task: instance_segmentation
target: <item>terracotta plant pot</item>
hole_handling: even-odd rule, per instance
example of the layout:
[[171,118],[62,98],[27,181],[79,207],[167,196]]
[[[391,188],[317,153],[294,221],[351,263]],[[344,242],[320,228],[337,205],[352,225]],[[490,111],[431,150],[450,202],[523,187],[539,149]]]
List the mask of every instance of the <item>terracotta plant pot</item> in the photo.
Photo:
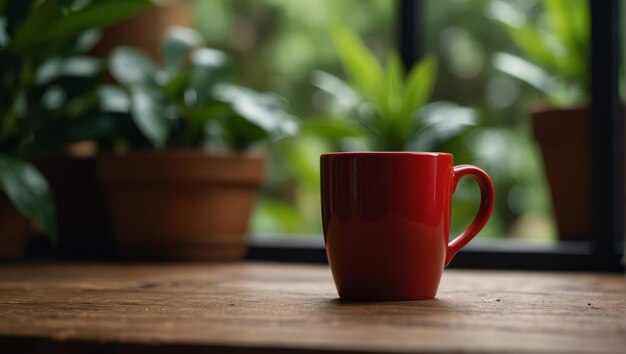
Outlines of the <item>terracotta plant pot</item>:
[[550,189],[557,226],[560,240],[587,240],[591,234],[590,217],[591,210],[590,205],[591,188],[590,183],[590,112],[588,108],[574,108],[570,109],[550,109],[532,112],[533,132],[542,152],[547,177]]
[[118,254],[124,258],[145,259],[218,261],[240,260],[245,256],[247,243],[246,238],[249,219],[263,175],[265,161],[263,157],[225,153],[215,154],[196,151],[175,151],[171,152],[151,152],[104,156],[101,161],[100,174],[106,188],[114,224],[115,241]]
[[12,260],[24,257],[30,226],[29,221],[19,213],[4,194],[0,192],[0,260]]
[[51,156],[38,159],[34,162],[48,182],[55,202],[59,235],[58,251],[62,256],[79,257],[110,257],[114,256],[112,228],[104,187],[101,183],[98,174],[98,161],[96,157]]
[[[538,110],[532,113],[533,132],[542,152],[546,174],[551,192],[552,202],[560,240],[588,240],[591,234],[591,150],[590,123],[591,113],[588,107],[564,109],[550,109]],[[622,119],[626,114],[626,108],[622,107]]]

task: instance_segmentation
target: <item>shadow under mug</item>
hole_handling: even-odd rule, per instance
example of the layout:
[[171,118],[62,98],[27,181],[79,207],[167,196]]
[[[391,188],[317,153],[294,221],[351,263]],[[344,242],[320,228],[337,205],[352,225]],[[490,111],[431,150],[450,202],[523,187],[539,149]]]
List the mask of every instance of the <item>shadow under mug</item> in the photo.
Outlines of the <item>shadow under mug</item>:
[[[444,153],[384,152],[356,152],[352,153],[330,153],[321,155],[322,217],[326,250],[334,281],[340,297],[347,300],[409,300],[435,298],[436,293],[443,270],[457,253],[483,228],[492,212],[495,193],[491,179],[483,170],[471,165],[453,166],[453,154]],[[452,196],[458,182],[464,176],[469,176],[478,183],[481,193],[480,208],[473,222],[460,236],[449,243],[449,231]]]

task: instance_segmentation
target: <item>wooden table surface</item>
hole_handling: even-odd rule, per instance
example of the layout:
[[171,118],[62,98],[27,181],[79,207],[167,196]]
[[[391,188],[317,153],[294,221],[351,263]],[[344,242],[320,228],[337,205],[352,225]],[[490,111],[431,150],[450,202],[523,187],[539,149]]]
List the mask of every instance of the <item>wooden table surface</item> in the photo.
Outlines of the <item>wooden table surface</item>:
[[338,300],[329,270],[326,266],[261,263],[242,263],[225,265],[177,264],[40,264],[0,266],[0,353],[32,352],[51,353],[61,352],[120,353],[154,352],[159,353],[310,353],[315,352],[368,353],[626,353],[626,279],[625,275],[495,271],[445,271],[437,299],[404,302],[352,303]]

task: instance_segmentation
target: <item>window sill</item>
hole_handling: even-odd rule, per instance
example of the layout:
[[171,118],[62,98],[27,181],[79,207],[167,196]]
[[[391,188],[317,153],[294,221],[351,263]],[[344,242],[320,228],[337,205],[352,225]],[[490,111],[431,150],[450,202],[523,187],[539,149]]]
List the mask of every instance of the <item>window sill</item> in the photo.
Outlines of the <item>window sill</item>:
[[[478,240],[471,241],[452,261],[450,268],[497,269],[522,270],[598,271],[606,271],[619,272],[624,270],[619,257],[600,259],[593,255],[591,242],[581,241],[575,241],[548,243],[541,243],[516,240]],[[322,235],[298,238],[265,238],[259,239],[251,238],[248,259],[253,260],[267,260],[283,262],[310,263],[327,263]]]

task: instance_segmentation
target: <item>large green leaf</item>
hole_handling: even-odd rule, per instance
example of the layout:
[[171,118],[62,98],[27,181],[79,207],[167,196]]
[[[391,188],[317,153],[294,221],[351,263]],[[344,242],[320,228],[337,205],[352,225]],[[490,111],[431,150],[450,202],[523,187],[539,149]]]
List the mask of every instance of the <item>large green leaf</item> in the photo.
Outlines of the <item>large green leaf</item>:
[[126,85],[132,85],[154,83],[154,78],[158,70],[157,66],[149,57],[138,50],[128,47],[118,47],[111,52],[108,65],[110,73],[116,81]]
[[66,58],[56,57],[48,59],[37,68],[35,75],[35,83],[38,85],[45,85],[61,77],[95,77],[101,74],[102,63],[97,59],[86,56],[76,56],[74,57]]
[[570,107],[580,102],[585,98],[586,92],[582,82],[577,82],[567,83],[560,78],[550,74],[540,67],[522,58],[506,53],[496,53],[493,60],[493,64],[495,68],[532,86],[545,94],[550,104],[559,107]]
[[338,52],[339,58],[345,71],[351,85],[355,87],[359,92],[367,97],[371,100],[379,107],[384,107],[386,99],[385,84],[383,69],[378,61],[356,34],[344,27],[337,27],[333,33],[334,42]]
[[421,123],[420,128],[405,147],[407,150],[420,151],[431,151],[435,149],[437,145],[450,139],[464,132],[468,127],[476,124],[476,113],[472,108],[463,107],[451,102],[443,101],[432,103],[424,107],[420,113],[419,118]]
[[507,53],[495,53],[493,60],[493,64],[495,68],[528,84],[543,92],[548,93],[553,86],[551,84],[552,78],[545,70],[523,58]]
[[[240,117],[246,120],[251,124],[258,127],[267,133],[277,138],[289,135],[294,135],[298,132],[299,128],[296,118],[286,112],[286,104],[284,100],[277,96],[269,94],[264,94],[248,89],[234,85],[219,85],[213,93],[219,99],[230,104],[234,112]],[[238,134],[237,130],[233,130],[233,134]]]
[[0,155],[0,188],[21,214],[37,223],[55,241],[57,232],[54,203],[47,183],[44,178],[38,170],[28,162],[6,155]]
[[254,122],[238,114],[233,114],[225,121],[225,137],[232,148],[239,151],[247,149],[256,142],[267,139],[270,132]]
[[153,4],[151,0],[104,0],[92,1],[87,5],[65,15],[60,11],[57,0],[48,0],[30,12],[30,14],[17,28],[11,44],[12,52],[37,51],[49,45],[71,39],[88,29],[110,25],[139,13]]
[[313,85],[332,96],[333,99],[342,114],[355,110],[361,102],[361,99],[351,86],[339,78],[331,74],[320,71],[313,72],[312,81]]
[[588,7],[589,3],[586,1],[578,0],[579,5],[570,7],[570,13],[571,27],[575,40],[575,48],[571,51],[575,53],[572,57],[571,60],[578,64],[577,70],[573,80],[582,80],[582,86],[585,88],[586,92],[590,92],[591,76],[589,70],[591,58],[590,52],[591,48],[590,12]]
[[[23,17],[21,21],[15,23],[12,33],[9,45],[9,51],[16,53],[21,53],[27,51],[31,46],[29,42],[36,42],[44,30],[53,26],[55,22],[59,20],[63,15],[56,0],[47,0],[31,6],[26,16]],[[20,1],[10,1],[16,3]]]
[[76,39],[69,43],[68,48],[64,52],[70,55],[75,54],[83,54],[88,52],[96,46],[102,37],[102,29],[98,28],[92,28],[81,33]]
[[[187,89],[191,74],[188,70],[172,75],[170,75],[167,82],[163,83],[161,87],[163,94],[171,100],[174,101],[178,100],[183,97]],[[197,103],[197,94],[195,100]]]
[[[555,55],[555,49],[551,47],[549,42],[555,40],[553,35],[544,29],[529,23],[525,15],[506,1],[498,0],[494,0],[489,3],[489,15],[501,24],[503,29],[507,32],[509,36],[520,49],[525,52],[529,59],[546,68],[553,69],[557,66]],[[562,43],[556,43],[556,46],[562,47],[556,51],[566,52]]]
[[545,10],[551,29],[564,45],[565,52],[565,56],[558,62],[559,70],[558,74],[571,80],[587,82],[589,76],[588,69],[590,42],[588,1],[584,0],[545,0],[544,3]]
[[130,98],[128,94],[125,90],[120,87],[113,85],[100,85],[97,90],[96,94],[99,100],[100,108],[103,112],[130,113],[131,102]]
[[509,35],[520,49],[525,53],[526,58],[548,71],[554,76],[587,86],[589,81],[589,75],[588,71],[590,43],[588,0],[583,0],[543,0],[546,27],[543,23],[532,24],[528,22],[526,17],[515,12],[516,10],[504,1],[494,1],[490,4],[492,8],[490,15],[500,22]]
[[[7,34],[6,27],[7,19],[3,17],[0,17],[0,50],[5,48],[8,44],[10,39],[8,33]],[[2,57],[4,58],[5,54],[3,53]],[[7,64],[3,65],[4,66]]]
[[498,69],[532,85],[544,92],[548,101],[555,106],[569,106],[579,104],[587,98],[589,90],[590,80],[589,68],[590,56],[589,0],[543,0],[545,20],[534,24],[529,23],[524,16],[518,16],[513,8],[505,2],[497,0],[492,2],[492,10],[490,14],[497,20],[501,22],[504,28],[520,49],[525,52],[525,60],[512,55],[499,53],[494,58],[494,64]]
[[573,47],[574,40],[572,36],[576,35],[572,32],[571,23],[569,19],[569,9],[572,4],[578,2],[575,0],[544,0],[543,4],[545,8],[545,12],[551,28],[556,35],[561,38],[563,43],[569,48]]
[[568,16],[570,23],[571,34],[575,45],[577,48],[577,53],[582,54],[589,54],[589,49],[591,45],[590,40],[591,35],[590,30],[590,17],[589,2],[585,0],[578,0],[574,3],[570,4]]
[[393,52],[388,55],[386,73],[386,90],[387,98],[385,107],[380,108],[384,115],[388,115],[393,120],[403,120],[401,113],[404,85],[404,80],[405,70],[398,53]]
[[585,46],[588,47],[589,29],[588,0],[544,0],[545,12],[552,30],[562,41],[566,46],[567,55],[576,55],[585,54],[581,51]]
[[199,48],[192,53],[191,58],[192,66],[188,85],[195,91],[198,101],[203,101],[210,97],[214,86],[218,84],[230,81],[230,75],[226,53],[218,50],[207,48]]
[[169,135],[170,127],[166,112],[166,105],[163,98],[157,90],[144,86],[137,86],[131,87],[131,115],[134,122],[147,139],[157,148],[163,148]]
[[181,66],[182,59],[193,49],[203,44],[201,35],[193,29],[184,27],[171,27],[168,31],[161,45],[161,55],[164,65],[169,69],[175,69]]
[[435,83],[437,68],[436,60],[432,55],[427,55],[412,67],[406,80],[405,89],[402,98],[402,103],[401,114],[405,117],[410,117],[413,113],[415,111],[425,105],[430,99]]
[[532,60],[538,64],[550,70],[559,70],[561,64],[561,60],[567,60],[565,46],[561,39],[546,31],[536,27],[530,23],[519,27],[509,25],[505,25],[506,30],[517,46]]

